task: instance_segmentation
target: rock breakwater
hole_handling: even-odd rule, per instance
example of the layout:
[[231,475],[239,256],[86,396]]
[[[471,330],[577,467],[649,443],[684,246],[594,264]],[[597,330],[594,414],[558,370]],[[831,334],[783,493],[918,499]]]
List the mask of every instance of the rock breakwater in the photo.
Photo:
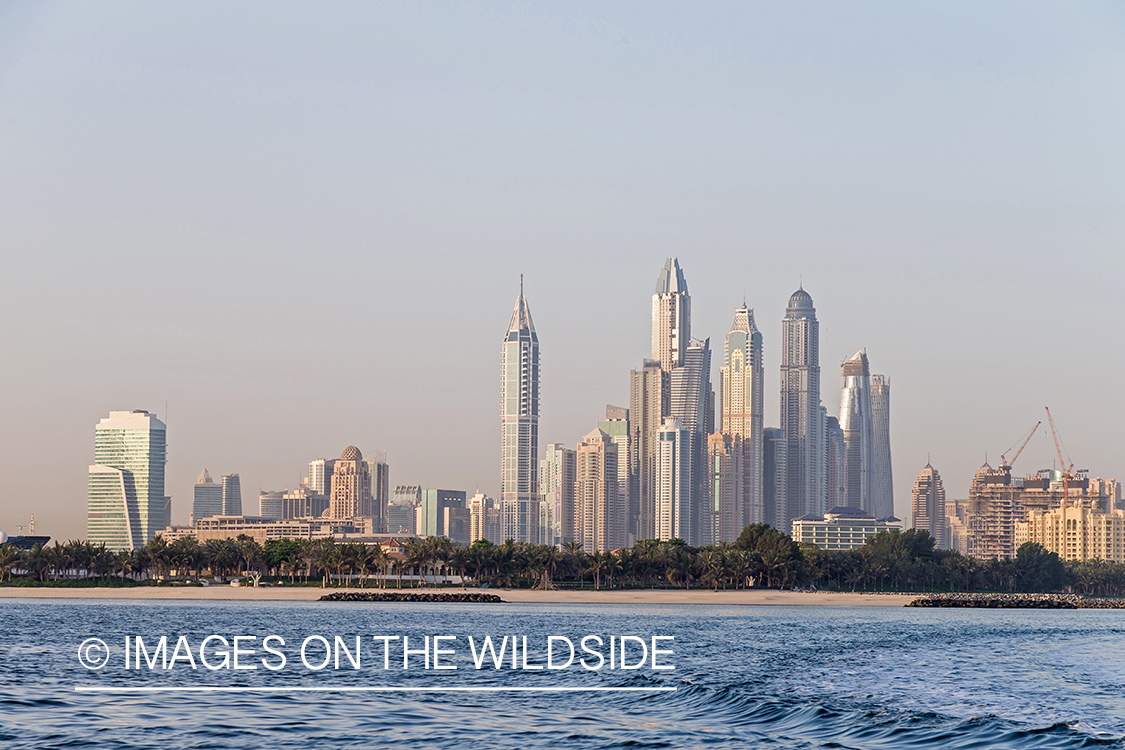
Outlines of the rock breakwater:
[[452,603],[503,603],[502,599],[494,594],[466,592],[446,593],[428,593],[374,591],[372,592],[336,592],[322,596],[318,601],[349,601],[372,602],[429,602]]
[[1072,594],[1017,594],[995,593],[949,593],[927,595],[914,599],[904,606],[911,607],[956,607],[979,608],[1027,608],[1050,609],[1125,609],[1125,599],[1090,597]]

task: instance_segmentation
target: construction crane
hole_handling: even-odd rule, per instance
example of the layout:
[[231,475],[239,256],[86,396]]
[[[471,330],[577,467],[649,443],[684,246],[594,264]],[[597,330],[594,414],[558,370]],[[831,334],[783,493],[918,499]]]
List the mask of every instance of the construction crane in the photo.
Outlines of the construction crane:
[[1036,433],[1041,424],[1041,419],[1037,423],[1026,436],[1015,455],[1010,462],[1007,461],[1006,454],[1011,451],[1011,447],[1001,455],[1000,469],[1006,468],[1010,469],[1031,439]]
[[1064,460],[1064,452],[1057,434],[1049,408],[1045,407],[1053,440],[1061,467],[1066,467],[1062,469],[1064,492],[1063,505],[1069,504],[1069,481],[1072,479],[1079,479],[1079,473],[1074,472],[1074,465],[1070,458],[1068,452]]

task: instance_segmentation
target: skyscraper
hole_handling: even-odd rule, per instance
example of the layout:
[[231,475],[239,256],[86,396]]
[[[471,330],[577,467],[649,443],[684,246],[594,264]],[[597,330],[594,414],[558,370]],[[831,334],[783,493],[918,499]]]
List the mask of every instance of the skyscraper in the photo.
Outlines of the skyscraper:
[[848,471],[846,444],[843,431],[840,426],[839,421],[834,417],[828,417],[826,431],[827,483],[827,503],[828,508],[848,505],[847,481]]
[[576,455],[574,449],[569,449],[562,443],[551,443],[546,446],[546,454],[540,466],[540,479],[543,497],[548,509],[549,528],[544,530],[544,544],[564,544],[575,539],[574,517],[575,519],[574,500],[576,473]]
[[305,483],[312,493],[328,498],[331,492],[332,482],[332,476],[335,460],[331,459],[320,458],[309,462],[309,473]]
[[368,464],[364,460],[361,452],[355,445],[346,447],[333,467],[329,512],[330,517],[334,519],[346,519],[360,517],[362,508],[372,508],[371,489],[371,477]]
[[782,328],[781,403],[781,425],[786,441],[786,507],[778,509],[777,526],[788,534],[792,519],[810,513],[822,514],[826,509],[824,440],[825,434],[820,394],[819,327],[812,298],[801,286],[790,298]]
[[657,434],[664,418],[669,412],[670,397],[669,376],[655,360],[645,360],[641,369],[631,371],[630,425],[633,448],[632,487],[631,491],[633,507],[631,517],[632,532],[636,540],[656,538],[656,506]]
[[763,522],[781,530],[779,519],[787,506],[786,490],[787,486],[787,443],[783,429],[770,427],[763,430]]
[[263,518],[276,519],[282,519],[284,516],[284,501],[285,491],[273,491],[261,490],[259,494],[259,516]]
[[655,497],[655,538],[661,540],[679,539],[687,541],[691,535],[695,512],[692,503],[695,483],[692,471],[694,465],[691,434],[675,417],[669,417],[664,420],[657,437],[657,457]]
[[744,518],[743,497],[745,488],[744,471],[741,465],[746,452],[742,448],[743,438],[739,435],[714,433],[708,437],[706,471],[706,493],[704,507],[700,514],[702,522],[701,544],[710,545],[735,542],[745,527]]
[[872,490],[873,514],[879,517],[892,517],[894,509],[892,465],[890,442],[890,378],[883,375],[873,374],[871,378],[871,399],[874,443],[873,454],[873,473]]
[[193,502],[191,517],[192,521],[204,518],[223,514],[223,498],[221,485],[215,483],[205,467],[194,485]]
[[[691,340],[685,352],[682,365],[674,368],[669,372],[671,416],[677,419],[690,435],[692,464],[691,473],[693,480],[690,503],[693,513],[701,513],[704,507],[703,499],[706,493],[706,473],[703,469],[707,451],[706,437],[714,431],[714,396],[710,380],[711,354],[708,340]],[[683,538],[690,544],[698,544],[697,534],[704,524],[696,514],[688,522],[689,535]]]
[[720,369],[721,393],[721,433],[740,437],[739,444],[744,453],[740,465],[742,488],[739,493],[740,512],[743,526],[764,521],[762,468],[763,464],[764,380],[762,335],[755,326],[753,312],[744,304],[735,311],[734,321],[725,338],[723,365]]
[[685,277],[676,258],[668,258],[658,277],[655,291],[652,298],[652,360],[658,362],[664,371],[668,371],[683,364],[690,337],[690,299]]
[[242,516],[242,509],[240,483],[240,478],[238,474],[229,474],[221,476],[222,490],[222,515],[231,516]]
[[501,399],[501,452],[502,456],[501,499],[502,537],[524,542],[537,542],[539,513],[538,453],[539,379],[539,344],[530,312],[523,290],[523,280],[521,275],[520,293],[511,316],[502,348]]
[[863,510],[877,517],[883,517],[876,513],[873,499],[874,435],[869,364],[865,349],[861,349],[841,366],[842,387],[839,422],[847,449],[846,505]]
[[615,520],[619,527],[612,532],[620,539],[620,546],[631,546],[636,542],[635,533],[630,523],[634,513],[634,502],[632,496],[631,468],[633,464],[631,431],[629,419],[629,412],[627,408],[610,405],[606,405],[606,419],[598,422],[598,428],[608,435],[610,439],[618,448],[617,464],[618,468],[618,491],[621,513]]
[[611,551],[624,545],[620,532],[620,519],[624,512],[620,502],[617,471],[618,447],[601,429],[595,429],[586,435],[578,445],[576,453],[575,516],[574,524],[576,539],[587,553]]
[[366,459],[371,480],[370,502],[360,508],[360,516],[373,518],[376,532],[387,533],[387,509],[390,500],[389,471],[385,451],[377,451]]
[[946,498],[941,476],[928,462],[916,479],[912,494],[912,528],[920,530],[925,530],[934,538],[936,547],[942,549],[950,549],[949,528],[945,510]]
[[156,416],[143,410],[113,411],[95,427],[95,464],[88,466],[88,541],[94,544],[106,543],[107,548],[116,551],[140,548],[167,526],[171,519],[164,519],[164,481],[166,457],[166,426]]

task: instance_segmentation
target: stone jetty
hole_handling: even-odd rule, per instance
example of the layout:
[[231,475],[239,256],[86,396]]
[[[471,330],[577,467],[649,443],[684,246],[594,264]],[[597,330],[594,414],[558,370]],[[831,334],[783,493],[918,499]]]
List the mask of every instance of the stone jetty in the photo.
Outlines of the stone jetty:
[[494,594],[467,592],[435,593],[388,591],[372,591],[370,592],[334,592],[320,597],[319,601],[385,602],[428,602],[451,603],[503,603],[502,599]]
[[927,595],[914,599],[904,606],[911,607],[947,607],[992,608],[1048,609],[1125,609],[1125,599],[1117,598],[1101,598],[1070,594],[998,593],[945,593]]

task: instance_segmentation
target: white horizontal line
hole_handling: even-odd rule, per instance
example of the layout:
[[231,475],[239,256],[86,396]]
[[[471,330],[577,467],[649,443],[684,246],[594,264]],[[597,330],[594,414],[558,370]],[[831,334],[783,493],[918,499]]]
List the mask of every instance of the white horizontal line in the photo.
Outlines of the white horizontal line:
[[478,687],[434,686],[407,687],[403,686],[291,686],[265,687],[241,686],[237,687],[205,686],[130,687],[75,686],[75,692],[100,693],[144,693],[177,692],[273,693],[284,692],[428,692],[433,693],[456,692],[636,692],[675,692],[677,687],[577,687],[555,686],[529,687],[498,687],[482,686]]

